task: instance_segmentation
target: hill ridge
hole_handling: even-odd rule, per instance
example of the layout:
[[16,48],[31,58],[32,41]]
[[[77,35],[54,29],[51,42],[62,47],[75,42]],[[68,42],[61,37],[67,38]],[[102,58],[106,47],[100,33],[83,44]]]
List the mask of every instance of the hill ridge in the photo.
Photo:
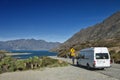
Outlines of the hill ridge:
[[48,42],[44,40],[29,39],[18,39],[16,40],[12,40],[4,41],[0,41],[0,49],[3,50],[48,50],[58,46],[59,45],[61,44],[58,42]]

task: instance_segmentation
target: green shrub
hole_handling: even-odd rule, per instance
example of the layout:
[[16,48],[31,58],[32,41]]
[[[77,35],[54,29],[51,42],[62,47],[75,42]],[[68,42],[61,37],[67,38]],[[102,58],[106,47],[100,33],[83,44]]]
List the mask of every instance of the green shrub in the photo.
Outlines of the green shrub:
[[0,62],[0,73],[2,73],[2,64]]
[[40,66],[44,67],[50,65],[51,65],[57,62],[57,60],[56,59],[52,59],[48,57],[42,57],[42,65]]
[[21,71],[26,69],[25,63],[24,60],[17,60],[15,63],[16,69]]
[[111,59],[114,59],[115,63],[120,63],[120,51],[116,53],[114,50],[112,50],[110,51],[111,57]]
[[15,61],[15,59],[14,59],[9,56],[4,58],[3,58],[0,63],[0,66],[3,72],[10,71],[12,70],[10,70]]
[[40,67],[42,63],[42,61],[39,57],[35,56],[33,58],[29,58],[27,64],[30,65],[31,68],[33,69],[40,68]]
[[[42,60],[42,67],[47,67],[45,66],[50,67],[58,67],[67,66],[69,64],[65,62],[60,60],[54,59],[47,57],[43,57]],[[61,61],[61,62],[60,63],[60,61]]]

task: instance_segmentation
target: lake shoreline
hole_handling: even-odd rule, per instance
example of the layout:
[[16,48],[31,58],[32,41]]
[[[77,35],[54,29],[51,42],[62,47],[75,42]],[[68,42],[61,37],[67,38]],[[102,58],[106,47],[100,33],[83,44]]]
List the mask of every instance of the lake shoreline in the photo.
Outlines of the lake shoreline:
[[57,56],[57,53],[46,51],[35,51],[31,50],[33,51],[29,50],[30,51],[26,50],[27,51],[23,50],[25,51],[21,50],[18,50],[20,51],[16,51],[6,52],[6,56],[10,56],[14,58],[21,59],[27,59],[31,57],[38,56],[38,57],[45,56]]
[[33,54],[31,53],[4,53],[8,56],[12,56],[17,55],[24,55]]

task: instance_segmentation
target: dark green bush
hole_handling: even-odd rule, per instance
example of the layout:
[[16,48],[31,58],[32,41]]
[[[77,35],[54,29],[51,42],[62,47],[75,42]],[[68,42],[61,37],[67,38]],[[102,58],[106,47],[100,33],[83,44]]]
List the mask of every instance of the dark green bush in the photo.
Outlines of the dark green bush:
[[26,69],[26,66],[24,61],[22,60],[17,60],[15,63],[16,70],[20,70],[21,71]]
[[42,61],[39,57],[35,56],[32,58],[32,57],[26,60],[25,59],[26,66],[27,68],[32,69],[40,68],[42,63]]

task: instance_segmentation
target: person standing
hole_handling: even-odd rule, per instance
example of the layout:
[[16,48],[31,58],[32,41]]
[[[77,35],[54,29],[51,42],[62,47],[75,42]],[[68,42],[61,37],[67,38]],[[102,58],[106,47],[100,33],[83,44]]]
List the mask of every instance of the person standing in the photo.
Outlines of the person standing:
[[76,49],[72,48],[70,50],[70,57],[71,55],[73,65],[74,65],[76,53],[75,55],[75,50]]

